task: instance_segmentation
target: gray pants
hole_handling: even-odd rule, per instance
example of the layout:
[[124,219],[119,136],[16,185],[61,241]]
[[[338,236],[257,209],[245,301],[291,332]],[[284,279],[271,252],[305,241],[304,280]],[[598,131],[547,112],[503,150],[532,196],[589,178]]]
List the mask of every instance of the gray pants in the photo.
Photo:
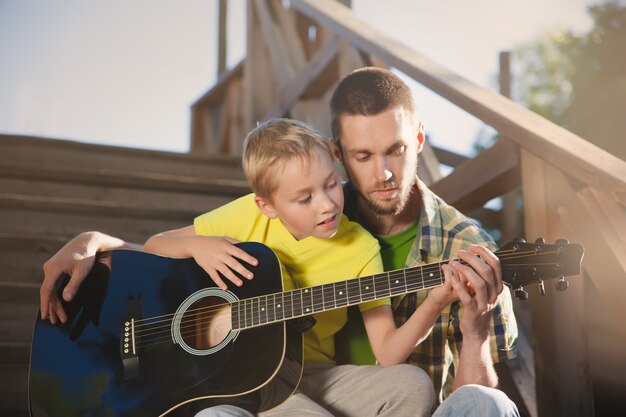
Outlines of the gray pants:
[[[307,365],[297,393],[284,403],[275,408],[259,414],[259,417],[289,416],[298,417],[370,417],[429,416],[435,399],[432,383],[426,373],[417,367],[404,364],[383,368],[379,366],[369,366],[314,364]],[[195,417],[254,417],[251,413],[233,406],[219,406],[200,411]]]

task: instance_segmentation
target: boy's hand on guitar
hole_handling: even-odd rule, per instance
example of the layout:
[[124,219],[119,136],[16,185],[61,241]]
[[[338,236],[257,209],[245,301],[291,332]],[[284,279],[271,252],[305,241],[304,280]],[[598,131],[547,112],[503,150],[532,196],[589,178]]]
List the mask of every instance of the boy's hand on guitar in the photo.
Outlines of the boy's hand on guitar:
[[227,286],[220,276],[220,272],[227,279],[237,286],[243,286],[243,281],[232,271],[235,271],[242,276],[249,280],[253,279],[253,273],[244,267],[240,261],[256,266],[258,261],[246,252],[235,245],[238,241],[228,237],[204,236],[195,235],[191,237],[191,241],[188,246],[190,254],[201,267],[206,271],[217,286],[226,291]]
[[76,236],[71,240],[43,265],[44,280],[40,289],[40,303],[41,319],[46,320],[49,316],[50,323],[55,324],[59,321],[64,324],[67,320],[67,316],[61,305],[61,301],[54,290],[57,282],[63,274],[69,275],[70,279],[63,291],[63,300],[71,301],[83,281],[93,266],[98,248],[94,243],[96,239],[94,232],[87,232]]
[[452,268],[446,264],[441,266],[444,273],[445,280],[443,285],[431,289],[428,294],[427,299],[437,307],[441,312],[445,307],[459,299],[452,285],[450,278],[452,275]]

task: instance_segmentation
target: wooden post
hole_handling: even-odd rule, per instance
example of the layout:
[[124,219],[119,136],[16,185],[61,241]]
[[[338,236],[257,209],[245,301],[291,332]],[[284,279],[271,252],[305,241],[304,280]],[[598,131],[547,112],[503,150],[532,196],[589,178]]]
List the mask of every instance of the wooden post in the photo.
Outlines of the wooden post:
[[218,78],[222,75],[226,68],[227,37],[227,0],[220,0],[219,2],[218,41],[218,59],[217,74]]
[[[540,296],[537,288],[528,288],[530,295],[529,301],[532,313],[532,336],[535,364],[537,408],[539,417],[558,416],[566,416],[585,417],[594,415],[592,390],[587,351],[584,310],[584,280],[580,277],[570,278],[569,290],[557,293],[552,282],[546,282],[546,296]],[[564,201],[575,200],[575,195],[563,173],[548,165],[544,161],[523,149],[521,155],[526,233],[528,237],[544,237],[549,243],[559,238],[571,238],[568,216],[566,207],[571,207]]]
[[[501,219],[501,224],[502,242],[506,242],[521,234],[520,225],[518,218],[518,212],[517,203],[520,192],[518,188],[503,195],[503,203]],[[510,59],[510,51],[505,51],[500,53],[499,58],[499,75],[500,93],[507,98],[511,98],[511,82]],[[510,140],[502,136],[499,140],[504,140],[508,141]]]

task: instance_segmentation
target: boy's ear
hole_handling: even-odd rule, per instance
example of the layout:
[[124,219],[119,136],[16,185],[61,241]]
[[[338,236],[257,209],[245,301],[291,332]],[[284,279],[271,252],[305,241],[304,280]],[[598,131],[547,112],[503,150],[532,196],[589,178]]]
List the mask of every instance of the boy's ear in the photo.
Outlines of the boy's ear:
[[256,196],[255,196],[254,200],[256,205],[263,214],[269,218],[273,219],[277,217],[278,217],[278,215],[276,211],[270,202],[266,199],[262,197]]

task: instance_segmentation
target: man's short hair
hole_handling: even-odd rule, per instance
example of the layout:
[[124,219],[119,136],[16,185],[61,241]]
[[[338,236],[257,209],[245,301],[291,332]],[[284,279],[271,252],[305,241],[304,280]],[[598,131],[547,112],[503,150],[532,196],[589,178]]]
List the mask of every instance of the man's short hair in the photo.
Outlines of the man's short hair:
[[344,115],[376,115],[391,108],[402,107],[413,115],[415,109],[412,95],[408,86],[394,73],[386,69],[375,67],[366,67],[355,70],[341,81],[335,90],[331,99],[331,131],[335,140],[340,140],[341,130],[340,118]]
[[258,196],[269,199],[278,186],[278,179],[280,172],[289,161],[297,157],[306,167],[313,160],[319,157],[317,151],[327,152],[332,159],[332,149],[329,141],[313,128],[302,122],[290,119],[272,119],[260,124],[248,134],[245,140],[242,158],[243,171],[253,192]]

